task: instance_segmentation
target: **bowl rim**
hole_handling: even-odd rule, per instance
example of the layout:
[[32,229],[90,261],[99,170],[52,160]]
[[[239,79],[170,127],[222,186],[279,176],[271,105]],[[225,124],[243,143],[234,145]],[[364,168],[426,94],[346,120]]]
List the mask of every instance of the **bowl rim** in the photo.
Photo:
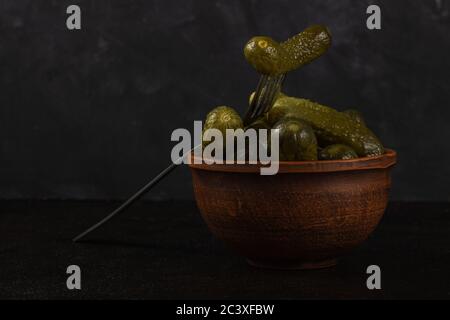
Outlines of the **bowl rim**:
[[[384,154],[378,156],[357,158],[356,159],[342,160],[326,160],[304,161],[279,161],[279,168],[278,173],[317,173],[328,172],[351,171],[382,169],[388,168],[396,164],[397,154],[394,150],[386,148]],[[190,163],[188,164],[191,169],[195,169],[211,171],[242,173],[251,173],[260,174],[260,168],[268,166],[260,163],[256,164],[218,164],[194,163],[194,159],[200,159],[191,152],[190,157]]]

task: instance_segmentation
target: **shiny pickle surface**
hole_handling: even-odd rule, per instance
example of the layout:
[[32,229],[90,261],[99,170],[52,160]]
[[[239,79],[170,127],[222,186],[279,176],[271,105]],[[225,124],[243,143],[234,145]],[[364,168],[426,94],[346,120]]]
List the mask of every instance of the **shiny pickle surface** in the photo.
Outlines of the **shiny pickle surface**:
[[304,99],[285,96],[277,99],[272,108],[268,113],[267,119],[269,124],[272,125],[277,121],[286,117],[297,118],[305,121],[313,127],[320,145],[339,144],[344,144],[349,146],[360,156],[374,156],[384,154],[384,149],[381,143],[374,133],[364,125],[354,120],[347,115],[332,108]]
[[[207,114],[205,122],[203,128],[203,133],[208,129],[218,129],[222,134],[225,144],[226,133],[226,129],[243,129],[243,123],[241,118],[235,109],[227,106],[218,106],[212,110]],[[203,147],[207,146],[211,141],[207,141],[203,140]]]
[[283,119],[276,123],[272,129],[279,131],[279,159],[283,161],[318,160],[317,149],[317,141],[313,130],[309,124],[301,120],[291,119]]
[[244,46],[244,54],[248,62],[260,73],[273,76],[286,73],[313,61],[327,51],[331,43],[331,36],[328,29],[324,26],[318,25],[314,25],[309,27],[302,32],[288,39],[287,41],[280,43],[269,37],[259,36],[253,38]]
[[363,115],[358,111],[353,109],[349,109],[342,112],[351,118],[355,121],[359,122],[361,124],[366,125]]
[[348,146],[341,144],[334,144],[326,147],[319,152],[319,159],[322,160],[345,160],[358,158],[358,156],[354,150]]
[[331,35],[329,31],[325,26],[319,25],[312,25],[299,34],[296,35],[281,43],[281,47],[286,51],[288,55],[283,63],[284,70],[287,72],[298,68],[316,59],[325,53],[331,45]]

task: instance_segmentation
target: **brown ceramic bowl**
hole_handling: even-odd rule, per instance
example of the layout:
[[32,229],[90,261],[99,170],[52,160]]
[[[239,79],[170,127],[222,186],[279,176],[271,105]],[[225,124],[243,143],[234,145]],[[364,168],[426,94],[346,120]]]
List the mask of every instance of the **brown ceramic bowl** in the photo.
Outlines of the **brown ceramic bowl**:
[[375,228],[383,215],[387,204],[390,185],[390,170],[396,161],[396,152],[387,149],[385,155],[347,160],[324,161],[280,162],[278,174],[271,176],[260,176],[260,166],[245,164],[220,165],[190,164],[193,180],[194,194],[201,213],[211,231],[227,245],[248,259],[249,263],[256,266],[276,268],[299,269],[327,267],[336,264],[336,259],[364,241]]

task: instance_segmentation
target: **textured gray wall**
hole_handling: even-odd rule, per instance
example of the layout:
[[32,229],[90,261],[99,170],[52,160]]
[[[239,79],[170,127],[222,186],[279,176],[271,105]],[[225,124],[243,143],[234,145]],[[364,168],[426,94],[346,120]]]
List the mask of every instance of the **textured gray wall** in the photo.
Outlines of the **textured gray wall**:
[[[399,162],[394,171],[392,198],[398,200],[449,200],[450,154],[449,102],[450,98],[450,22],[448,1],[358,1],[344,0],[278,1],[196,0],[88,1],[0,0],[0,198],[124,198],[170,162],[170,134],[174,128],[192,126],[192,121],[202,119],[208,110],[219,104],[231,105],[244,113],[248,95],[256,85],[257,75],[245,62],[241,51],[247,39],[255,35],[268,35],[281,40],[314,23],[325,23],[332,31],[335,41],[326,56],[289,76],[284,90],[289,94],[305,97],[343,109],[351,106],[362,111],[371,127],[387,146],[398,150]],[[192,198],[190,172],[183,166],[148,196],[153,199]],[[66,6],[78,3],[82,9],[82,31],[69,32],[65,26]],[[382,31],[370,31],[365,28],[366,9],[369,4],[379,4],[382,9]]]

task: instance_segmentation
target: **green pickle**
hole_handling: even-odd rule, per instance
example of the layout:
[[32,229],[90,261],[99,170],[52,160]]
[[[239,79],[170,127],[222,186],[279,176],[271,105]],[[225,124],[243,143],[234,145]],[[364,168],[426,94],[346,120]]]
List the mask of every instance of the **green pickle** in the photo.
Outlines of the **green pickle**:
[[[203,128],[203,133],[208,129],[218,129],[222,134],[224,141],[224,147],[226,142],[226,129],[243,129],[243,123],[241,118],[237,112],[233,108],[225,106],[219,106],[210,111],[207,115]],[[206,141],[202,140],[203,147],[207,146],[211,141]]]
[[279,131],[279,160],[284,161],[318,160],[317,149],[317,141],[313,129],[305,122],[301,120],[289,119],[283,119],[274,125],[273,129]]
[[[305,99],[286,96],[279,92],[271,109],[244,128],[243,121],[237,112],[232,108],[224,106],[217,107],[208,113],[204,126],[204,131],[211,128],[218,129],[226,140],[226,129],[255,129],[259,136],[259,129],[273,129],[278,131],[279,135],[280,160],[285,161],[330,160],[338,160],[353,159],[359,157],[380,155],[384,153],[384,147],[374,133],[367,127],[364,119],[360,112],[351,109],[340,112],[330,107]],[[246,45],[244,49],[245,59],[260,73],[272,77],[287,73],[315,60],[327,51],[331,43],[331,36],[329,30],[323,25],[313,25],[285,41],[280,43],[269,37],[263,36],[253,37]],[[268,132],[268,145],[262,146],[270,150],[270,132]],[[244,153],[248,156],[249,146],[246,140]],[[249,98],[249,105],[253,105],[254,91]],[[203,146],[208,145],[209,141],[203,141]]]
[[271,38],[263,36],[258,36],[251,39],[244,47],[244,54],[248,62],[260,73],[275,76],[289,72],[311,62],[325,53],[328,49],[331,43],[331,35],[326,27],[319,25],[314,25],[309,27],[302,32],[290,38],[286,42],[279,43]]
[[277,99],[267,116],[268,122],[271,125],[285,117],[304,120],[312,126],[315,132],[320,145],[338,144],[344,144],[350,146],[360,156],[374,156],[384,154],[384,149],[381,143],[371,130],[364,125],[354,120],[347,115],[329,107],[304,99],[284,96]]
[[358,156],[354,150],[348,146],[341,144],[334,144],[326,147],[319,152],[319,159],[322,160],[345,160],[358,158]]
[[263,74],[274,75],[281,74],[283,69],[282,61],[284,61],[287,54],[283,48],[281,48],[280,44],[271,38],[269,37],[258,36],[253,38],[245,45],[244,50],[244,55],[247,60],[258,72]]
[[364,118],[360,112],[356,110],[352,109],[349,109],[342,112],[345,114],[355,121],[363,125],[366,125]]
[[286,72],[296,69],[316,59],[325,53],[331,45],[331,35],[329,31],[325,26],[319,25],[314,25],[309,27],[302,32],[290,38],[286,42],[281,43],[281,47],[288,53],[287,59],[284,61],[284,65]]

